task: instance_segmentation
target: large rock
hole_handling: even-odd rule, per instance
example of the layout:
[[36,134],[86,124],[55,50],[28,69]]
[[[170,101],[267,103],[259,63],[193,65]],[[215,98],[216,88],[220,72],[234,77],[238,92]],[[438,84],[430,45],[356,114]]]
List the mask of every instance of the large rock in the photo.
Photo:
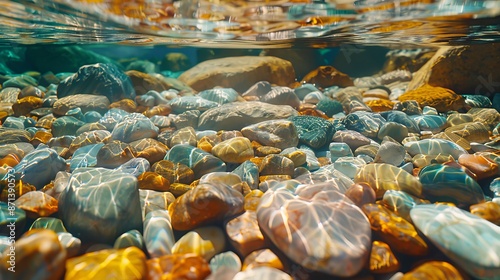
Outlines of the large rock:
[[200,116],[198,125],[199,129],[226,130],[240,130],[244,127],[250,125],[269,120],[278,119],[285,119],[289,117],[298,115],[298,112],[290,106],[286,106],[274,105],[256,101],[254,102],[239,102],[231,103],[207,110]]
[[241,56],[239,57],[230,57],[210,60],[200,63],[182,74],[178,79],[190,86],[194,89],[199,91],[213,88],[217,86],[229,88],[233,88],[239,92],[243,92],[258,81],[268,81],[273,84],[284,86],[292,84],[295,80],[295,70],[290,62],[276,57],[268,56],[259,57],[247,56]]
[[500,90],[500,73],[498,70],[498,62],[500,59],[500,45],[496,44],[480,44],[456,47],[442,47],[436,53],[422,68],[413,75],[413,79],[408,86],[409,91],[415,89],[427,83],[433,86],[438,86],[451,89],[459,94],[491,94]]
[[118,101],[125,98],[135,100],[135,90],[129,77],[116,66],[112,64],[103,64],[99,63],[97,64],[87,65],[81,66],[77,72],[60,83],[57,89],[57,96],[60,98],[75,94],[92,94],[105,96],[112,102]]

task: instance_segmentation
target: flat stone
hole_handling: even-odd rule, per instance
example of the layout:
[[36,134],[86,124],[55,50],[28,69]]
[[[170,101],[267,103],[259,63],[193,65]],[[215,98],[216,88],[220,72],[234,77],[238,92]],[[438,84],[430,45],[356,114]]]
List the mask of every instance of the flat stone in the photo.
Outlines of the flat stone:
[[493,129],[496,125],[497,126],[500,121],[500,112],[493,108],[471,108],[467,113],[472,115],[473,117],[473,122],[480,122],[487,126],[489,129]]
[[419,236],[414,226],[409,222],[400,216],[381,205],[377,204],[364,204],[361,208],[368,218],[372,229],[382,241],[386,242],[391,248],[400,253],[413,256],[425,256],[428,252],[428,246],[424,240]]
[[407,152],[412,156],[419,154],[430,155],[439,155],[437,154],[446,155],[451,155],[454,159],[458,159],[460,155],[469,153],[467,151],[457,144],[451,141],[443,139],[425,139],[417,141],[413,141],[405,143],[404,146]]
[[242,163],[254,157],[254,151],[252,147],[251,143],[249,139],[245,137],[236,137],[224,141],[215,145],[212,149],[212,154],[227,163]]
[[477,180],[483,180],[481,179],[492,177],[499,174],[500,169],[498,164],[489,158],[479,154],[462,154],[458,159],[458,163],[468,169],[472,172],[477,176]]
[[261,102],[278,105],[288,105],[294,108],[298,108],[300,105],[300,101],[296,94],[295,94],[294,90],[288,87],[283,87],[275,86],[267,93],[260,98]]
[[303,143],[312,148],[319,148],[329,144],[335,132],[335,129],[332,123],[328,121],[318,117],[308,116],[293,116],[288,118],[297,128],[299,142]]
[[321,66],[316,69],[312,71],[305,75],[301,82],[302,83],[309,83],[314,84],[319,87],[323,87],[324,88],[334,86],[338,86],[343,88],[354,85],[353,81],[348,75],[343,73],[331,66]]
[[32,111],[41,107],[42,107],[42,102],[43,102],[41,98],[32,96],[27,96],[29,97],[24,97],[19,99],[12,105],[12,109],[14,113],[14,116],[18,117],[21,116],[25,116],[29,114]]
[[[56,233],[52,230],[40,229],[28,231],[15,242],[15,264],[10,266],[9,263],[11,257],[8,255],[11,247],[6,248],[3,254],[2,261],[2,268],[5,268],[5,272],[2,270],[2,276],[6,275],[6,279],[60,279],[64,273],[64,264],[66,260],[67,252],[59,241]],[[8,267],[13,267],[15,271],[14,273],[7,271]],[[8,275],[12,273],[16,276]]]
[[340,158],[347,157],[351,157],[354,155],[353,154],[350,147],[345,143],[337,142],[331,142],[329,145],[328,150],[329,148],[331,162],[334,163]]
[[172,88],[164,80],[157,77],[151,74],[146,73],[135,70],[130,70],[124,73],[129,77],[135,91],[137,95],[142,95],[146,93],[151,90],[156,90],[154,91],[160,92]]
[[88,279],[89,275],[91,275],[97,279],[111,279],[116,277],[120,279],[142,279],[146,277],[148,273],[148,270],[146,264],[146,256],[141,250],[136,247],[130,247],[122,249],[106,249],[84,254],[84,255],[70,259],[66,263],[66,270],[65,279]]
[[295,80],[295,72],[292,64],[288,61],[272,56],[258,56],[246,57],[237,56],[210,60],[202,62],[180,75],[178,79],[194,89],[199,91],[213,88],[217,86],[225,88],[232,88],[239,92],[243,92],[256,83],[260,81],[267,81],[273,84],[284,86],[292,84]]
[[141,114],[133,113],[127,116],[126,116],[119,122],[116,125],[111,133],[111,138],[114,140],[118,140],[123,142],[128,143],[145,138],[157,138],[159,130],[151,121],[150,119]]
[[76,94],[88,94],[103,95],[107,97],[111,103],[126,98],[131,99],[135,99],[135,91],[129,77],[119,69],[116,65],[110,64],[97,63],[80,67],[76,73],[59,83],[57,90],[57,94],[58,98],[62,98],[68,96]]
[[222,221],[226,218],[243,212],[244,197],[241,193],[227,186],[207,184],[200,184],[195,188],[186,192],[185,194],[177,198],[175,202],[168,208],[172,219],[172,225],[175,230],[190,230],[202,225]]
[[295,116],[298,114],[296,110],[289,106],[282,106],[265,103],[263,102],[254,101],[250,102],[236,102],[222,105],[218,107],[210,109],[200,115],[198,124],[198,128],[202,130],[239,130],[247,126],[265,121],[280,119],[285,119],[291,116]]
[[62,116],[66,114],[70,110],[76,108],[80,108],[83,114],[91,111],[95,111],[103,114],[107,111],[110,104],[109,99],[105,96],[96,95],[90,94],[79,94],[75,95],[71,95],[58,99],[53,105],[53,114]]
[[77,149],[73,154],[69,162],[70,166],[70,171],[74,171],[76,168],[83,167],[93,167],[97,165],[97,155],[100,150],[105,144],[101,143],[99,144],[91,144]]
[[287,120],[268,120],[270,121],[265,121],[255,124],[247,126],[241,129],[242,134],[246,137],[251,141],[256,141],[266,146],[277,147],[275,148],[284,149],[290,147],[296,147],[299,141],[296,127],[291,121]]
[[455,263],[474,277],[481,279],[494,279],[500,275],[500,258],[497,257],[500,250],[500,228],[492,223],[456,207],[441,204],[439,205],[419,205],[414,207],[410,213],[412,219],[416,227],[440,250]]
[[[78,168],[71,175],[68,186],[63,191],[59,199],[59,203],[61,218],[69,231],[75,236],[83,240],[112,243],[118,236],[127,231],[133,229],[140,229],[142,224],[141,211],[139,195],[137,188],[137,180],[134,176],[118,171],[101,168]],[[89,224],[95,225],[89,228]]]
[[238,94],[234,89],[230,88],[215,88],[213,89],[209,89],[202,91],[198,93],[198,96],[214,102],[216,102],[221,105],[224,104],[233,102],[237,100],[238,98]]
[[445,132],[449,132],[459,136],[470,142],[485,143],[489,141],[489,133],[490,135],[489,128],[481,122],[471,122],[467,123],[460,124],[446,128]]
[[38,189],[40,189],[51,181],[56,176],[57,172],[65,170],[66,166],[66,163],[64,159],[58,155],[56,151],[42,144],[25,156],[18,165],[14,167],[14,175],[25,182],[33,185]]
[[354,182],[359,183],[365,182],[374,189],[378,198],[382,198],[384,194],[387,190],[400,190],[416,196],[420,196],[422,192],[422,183],[415,177],[401,168],[385,163],[374,163],[372,164],[368,164],[364,166],[359,170],[354,179]]
[[272,175],[284,175],[293,176],[294,172],[294,165],[293,161],[286,157],[279,155],[267,155],[262,161],[259,166],[259,176]]
[[428,261],[407,272],[399,279],[403,280],[418,279],[430,279],[441,280],[454,279],[458,280],[467,279],[453,265],[447,262],[441,261]]
[[[404,112],[396,110],[390,110],[392,111],[381,112],[380,115],[388,121],[386,122],[393,122],[398,123],[406,127],[409,133],[420,133],[420,129],[418,125],[412,117],[411,112]],[[405,101],[404,104],[411,104],[410,101]],[[419,109],[421,108],[417,106],[418,110]],[[402,110],[407,108],[401,108]]]
[[467,206],[481,202],[485,199],[484,194],[479,184],[463,170],[459,168],[442,164],[431,164],[421,169],[419,173],[420,181],[422,185],[422,191],[426,198],[433,202],[451,202],[460,207]]
[[138,158],[133,158],[116,168],[115,169],[115,170],[120,171],[124,173],[132,175],[136,177],[150,170],[150,165],[148,161],[146,159],[137,157]]
[[264,267],[258,267],[251,269],[239,272],[234,276],[233,280],[242,280],[263,279],[272,279],[291,280],[293,279],[290,275],[286,273],[281,270],[275,268],[263,266]]
[[371,232],[368,220],[358,207],[342,194],[328,186],[311,188],[307,186],[301,188],[297,183],[288,185],[285,181],[267,191],[262,198],[257,210],[257,217],[261,229],[279,249],[295,262],[308,269],[322,272],[336,276],[351,276],[357,274],[362,268],[368,257],[371,244]]
[[384,137],[388,136],[399,142],[400,142],[405,138],[408,136],[409,131],[407,127],[399,123],[395,122],[385,122],[380,128],[377,135],[377,138],[381,140],[385,138]]
[[164,159],[171,161],[175,163],[181,163],[191,168],[194,172],[194,178],[197,179],[202,176],[211,172],[226,171],[226,164],[220,159],[202,150],[192,146],[184,144],[180,145],[177,145],[171,148],[167,153]]
[[341,142],[345,143],[350,147],[352,151],[356,150],[358,147],[370,144],[371,140],[367,137],[360,133],[356,131],[350,130],[339,130],[337,131],[336,131],[332,138],[333,143],[334,142]]

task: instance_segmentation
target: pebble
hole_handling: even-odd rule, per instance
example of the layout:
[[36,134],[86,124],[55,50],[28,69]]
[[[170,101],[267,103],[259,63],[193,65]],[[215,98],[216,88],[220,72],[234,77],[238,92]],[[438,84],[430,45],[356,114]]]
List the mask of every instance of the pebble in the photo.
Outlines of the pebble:
[[52,104],[53,113],[60,116],[64,115],[70,110],[76,108],[80,108],[83,114],[93,111],[99,112],[100,114],[104,114],[108,109],[110,105],[109,99],[105,96],[96,95],[90,94],[79,94],[75,95],[71,95],[57,99],[53,105]]
[[447,262],[441,261],[429,261],[422,264],[408,272],[404,274],[401,278],[402,280],[419,279],[425,279],[440,280],[453,279],[460,280],[464,279],[461,273],[454,266]]
[[206,174],[213,172],[226,171],[226,164],[222,160],[217,157],[213,156],[213,155],[195,147],[185,144],[181,144],[173,147],[168,151],[164,159],[171,161],[175,163],[181,163],[189,167],[194,173],[194,178],[197,179]]
[[275,147],[281,149],[285,149],[291,147],[296,147],[299,141],[297,129],[292,121],[286,120],[272,120],[266,121],[244,127],[241,129],[242,135],[246,137],[251,141],[256,141],[263,145],[268,146]]
[[252,147],[251,143],[249,139],[245,137],[236,137],[221,142],[215,145],[212,149],[212,154],[227,163],[242,163],[254,157],[254,151]]
[[173,132],[171,136],[168,140],[168,146],[172,147],[176,145],[185,144],[190,145],[196,147],[197,145],[197,140],[196,133],[193,127],[189,126],[187,127],[179,128],[179,129]]
[[[246,211],[238,216],[233,218],[226,223],[225,228],[226,233],[229,241],[239,255],[244,258],[252,252],[266,247],[264,237],[259,227],[257,220],[257,215],[255,211]],[[245,201],[246,203],[246,196]]]
[[155,280],[165,279],[177,279],[200,280],[205,279],[211,272],[208,262],[200,256],[193,254],[173,254],[147,260],[147,274],[144,278]]
[[120,141],[128,143],[145,138],[156,138],[158,135],[159,129],[152,123],[150,119],[141,114],[135,113],[126,116],[120,121],[115,125],[111,133],[111,139]]
[[123,142],[116,140],[114,140],[104,144],[98,152],[96,156],[97,162],[96,166],[100,167],[109,168],[114,168],[118,167],[123,164],[135,157],[136,157],[136,153],[130,145]]
[[145,248],[144,240],[142,234],[137,230],[131,230],[124,233],[118,237],[114,243],[113,248],[116,249],[123,249],[134,246],[142,250]]
[[198,228],[185,234],[176,242],[172,248],[172,254],[188,254],[193,253],[203,258],[208,262],[214,256],[219,253],[224,249],[225,245],[225,237],[223,231],[218,227],[213,226],[209,227],[204,227]]
[[318,117],[310,116],[293,116],[288,119],[296,126],[299,142],[304,144],[312,148],[320,148],[328,144],[332,138],[335,132],[335,129],[332,123],[328,121]]
[[473,277],[485,279],[489,278],[492,279],[500,275],[500,258],[497,256],[500,251],[500,228],[492,223],[456,207],[442,204],[436,205],[419,205],[414,207],[410,213],[412,219],[415,225],[437,248],[454,262],[461,268],[470,273]]
[[467,154],[467,151],[457,144],[451,141],[443,139],[422,139],[424,140],[412,141],[408,142],[404,144],[406,150],[412,157],[418,154],[431,155],[437,155],[439,154],[447,156],[448,155],[452,156],[454,159],[458,159],[462,154]]
[[388,244],[381,241],[373,241],[370,256],[369,263],[368,267],[369,267],[370,272],[377,274],[385,274],[395,272],[399,269],[400,265],[398,260],[392,251]]
[[172,254],[173,247],[175,242],[174,232],[173,232],[171,219],[168,211],[164,210],[155,210],[146,214],[143,222],[144,234],[143,232],[145,246],[148,253],[152,258],[156,258]]

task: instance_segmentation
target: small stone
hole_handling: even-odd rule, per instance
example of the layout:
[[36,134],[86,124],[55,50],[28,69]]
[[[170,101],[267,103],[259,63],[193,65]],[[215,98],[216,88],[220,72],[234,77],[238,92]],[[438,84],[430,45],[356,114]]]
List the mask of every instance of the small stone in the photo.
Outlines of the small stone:
[[445,130],[446,132],[450,132],[459,136],[470,142],[485,143],[489,141],[489,130],[487,126],[480,122],[474,122],[470,123],[465,123],[457,125],[450,127]]
[[497,225],[500,225],[500,205],[494,202],[490,201],[486,201],[478,204],[471,205],[470,208],[470,213],[474,215],[478,216],[493,223]]
[[96,156],[97,162],[97,166],[101,167],[110,168],[115,168],[125,163],[136,156],[135,151],[131,147],[131,146],[127,144],[120,141],[113,140],[103,146],[99,151]]
[[66,166],[65,160],[58,155],[53,149],[41,144],[37,149],[24,156],[20,163],[14,167],[15,176],[27,183],[34,185],[37,189],[41,189],[45,185],[49,183],[56,175],[60,171],[65,170]]
[[271,104],[280,105],[288,105],[294,108],[298,108],[300,105],[300,100],[292,89],[288,87],[272,87],[271,91],[267,93],[260,98],[260,101]]
[[204,112],[212,108],[215,108],[219,106],[218,102],[211,101],[198,96],[183,96],[175,98],[168,103],[171,107],[173,112],[177,114],[192,110],[197,110],[201,112]]
[[53,231],[57,233],[67,232],[67,231],[62,222],[60,219],[49,217],[40,217],[34,221],[29,230],[36,229],[48,229]]
[[405,138],[407,137],[409,132],[407,127],[399,123],[393,122],[385,122],[380,128],[377,135],[377,138],[381,140],[385,138],[384,137],[388,136],[392,138],[398,142],[400,142]]
[[244,197],[241,193],[229,187],[209,184],[200,184],[195,188],[190,190],[183,195],[177,198],[175,202],[168,208],[172,219],[172,225],[175,230],[189,230],[208,223],[219,222],[228,217],[243,212]]
[[382,202],[384,206],[408,221],[411,221],[410,210],[415,206],[421,204],[430,204],[429,200],[425,200],[411,195],[403,191],[389,190],[385,192]]
[[21,116],[25,116],[29,114],[32,110],[42,107],[42,99],[38,97],[30,96],[22,98],[21,98],[16,101],[17,102],[12,105],[12,109],[14,113],[14,116],[18,117]]
[[122,249],[106,249],[84,254],[84,255],[70,259],[66,263],[66,270],[65,279],[88,279],[90,274],[95,279],[110,279],[117,278],[125,280],[128,279],[144,279],[148,273],[148,270],[146,264],[146,256],[141,250],[136,247],[129,247]]
[[152,258],[161,257],[167,255],[171,255],[175,241],[174,234],[172,228],[171,219],[168,211],[164,210],[155,210],[146,214],[143,224],[144,230],[144,240],[147,251]]
[[334,168],[336,169],[348,177],[352,179],[354,179],[355,176],[358,171],[362,166],[366,165],[366,162],[362,159],[358,157],[354,157],[350,156],[348,157],[342,157],[337,159],[333,164]]
[[257,249],[249,254],[245,257],[243,262],[242,271],[246,271],[254,269],[258,267],[268,267],[277,269],[284,270],[283,264],[276,254],[269,249]]
[[204,258],[207,262],[214,256],[219,253],[221,253],[225,246],[225,237],[223,232],[220,228],[213,226],[207,227],[198,228],[185,234],[176,242],[172,248],[172,254],[188,254],[193,253]]
[[95,111],[103,114],[107,111],[110,104],[109,99],[105,96],[96,95],[90,94],[78,94],[76,95],[71,95],[57,99],[57,100],[53,105],[53,113],[61,116],[66,114],[70,109],[79,108],[81,109],[83,114],[91,111]]
[[359,170],[354,179],[354,182],[358,183],[365,182],[373,188],[377,194],[377,198],[382,198],[384,194],[387,190],[401,190],[418,197],[422,192],[422,184],[418,179],[399,167],[383,163],[374,163],[372,164],[368,164],[364,166]]
[[167,153],[164,160],[169,160],[175,163],[181,163],[191,168],[194,172],[194,178],[197,179],[206,174],[213,172],[226,172],[226,164],[220,159],[202,150],[192,146],[184,144],[180,145],[177,145],[171,148]]
[[149,161],[150,164],[153,164],[161,160],[165,157],[168,147],[164,144],[154,139],[150,138],[142,138],[144,139],[137,140],[129,143],[132,149],[136,151],[136,156],[144,158]]
[[268,146],[284,149],[290,147],[296,147],[299,141],[298,137],[297,130],[293,122],[286,120],[271,120],[269,121],[265,121],[245,127],[241,129],[242,134],[246,137],[251,141],[257,141],[263,145]]
[[[10,210],[9,205],[7,200],[0,202],[0,234],[8,238],[8,237],[12,236],[11,233],[16,236],[20,236],[24,230],[24,226],[26,223],[26,212],[19,208],[14,205],[10,205]],[[15,222],[16,227],[15,229],[8,226],[8,225]],[[0,246],[0,257],[1,259],[3,249]],[[8,189],[6,188],[4,191]]]
[[388,111],[392,110],[394,106],[394,102],[390,100],[384,99],[377,99],[373,100],[369,100],[365,101],[365,104],[374,112],[381,112]]
[[169,205],[174,202],[175,198],[171,192],[159,192],[151,190],[145,190],[139,189],[142,217],[144,221],[146,215],[150,212],[157,210],[167,210]]
[[372,246],[369,263],[369,268],[370,272],[378,274],[384,274],[388,273],[395,272],[400,268],[399,262],[394,254],[388,244],[380,241],[373,241]]
[[333,142],[341,142],[345,143],[350,147],[352,151],[356,150],[358,147],[370,144],[371,140],[367,137],[360,133],[356,131],[350,130],[340,130],[336,131],[332,139]]
[[93,94],[106,96],[111,103],[126,98],[131,99],[135,99],[135,91],[129,77],[116,66],[111,64],[96,63],[98,64],[86,65],[79,68],[75,74],[60,82],[57,89],[57,94],[58,98],[62,98],[68,96],[76,94]]
[[23,74],[11,78],[4,82],[2,85],[3,88],[12,87],[22,89],[28,86],[37,86],[37,80],[29,75]]
[[170,182],[162,176],[157,173],[153,172],[144,172],[138,176],[138,185],[139,189],[146,189],[158,191],[163,192],[168,191],[170,186]]
[[273,279],[288,280],[292,280],[293,278],[288,274],[278,269],[271,267],[263,266],[265,267],[258,267],[239,272],[234,276],[233,280],[242,280],[263,279]]
[[467,113],[472,115],[473,117],[473,122],[478,122],[482,123],[490,129],[493,129],[500,121],[500,112],[493,108],[471,108]]
[[245,137],[236,137],[224,141],[216,145],[212,149],[212,154],[219,158],[225,162],[230,163],[242,163],[247,160],[254,157],[254,152],[251,143],[249,139]]
[[329,150],[330,154],[331,162],[334,163],[340,158],[345,157],[350,157],[354,156],[349,146],[345,143],[335,142],[331,142],[329,145]]
[[159,78],[154,75],[142,72],[135,70],[130,70],[124,73],[129,77],[135,91],[137,95],[142,95],[146,93],[151,90],[159,92],[172,88],[164,80]]
[[152,167],[152,171],[157,173],[168,180],[171,183],[177,183],[190,184],[194,179],[194,171],[184,164],[180,163],[174,163],[171,161],[166,160],[162,160],[155,163]]
[[461,280],[465,278],[462,275],[454,266],[447,262],[439,261],[429,261],[422,264],[408,272],[403,275],[400,279],[403,280],[443,280],[452,279]]
[[[265,248],[264,236],[260,230],[257,220],[257,216],[255,211],[246,211],[238,216],[228,221],[225,226],[225,230],[231,244],[235,249],[238,254],[243,258],[247,256],[253,251],[263,248]],[[247,200],[245,196],[245,204]]]
[[142,234],[137,230],[131,230],[126,232],[121,235],[115,240],[113,248],[116,249],[123,249],[134,246],[142,250],[143,249],[145,248],[144,240]]
[[432,86],[428,84],[422,86],[413,90],[408,91],[402,95],[398,98],[401,102],[410,100],[414,100],[418,102],[422,108],[425,106],[429,106],[434,108],[438,110],[438,112],[446,112],[450,110],[454,110],[457,111],[461,109],[465,106],[465,101],[463,97],[457,94],[453,91],[447,88],[440,87],[436,86]]
[[375,203],[376,199],[376,195],[375,192],[368,184],[364,183],[357,183],[350,186],[345,193],[345,196],[353,201],[353,203],[359,207],[361,207],[366,204],[373,203]]
[[260,202],[260,200],[264,193],[260,190],[256,189],[254,189],[244,196],[244,209],[247,211],[256,211],[257,209],[257,207]]
[[71,143],[69,147],[70,152],[73,153],[78,149],[85,146],[95,144],[105,144],[109,142],[111,138],[111,134],[109,131],[105,130],[92,130],[94,131],[84,132],[76,137]]
[[14,153],[9,153],[4,156],[0,158],[0,166],[4,166],[4,165],[12,167],[17,166],[15,165],[19,164],[20,160],[19,156]]
[[113,130],[110,137],[114,140],[118,140],[123,142],[128,143],[145,138],[157,138],[159,130],[148,118],[141,114],[133,113],[127,116],[126,116],[120,121],[116,125]]
[[328,117],[331,117],[339,113],[344,112],[344,110],[341,103],[335,100],[329,99],[330,98],[325,98],[323,99],[322,99],[316,104],[316,108],[321,111],[325,113]]
[[367,137],[372,138],[376,138],[381,127],[386,121],[380,114],[362,111],[357,111],[351,113],[347,115],[343,121],[344,124],[347,129],[356,131]]
[[298,137],[300,142],[305,144],[313,148],[319,148],[329,144],[335,132],[335,129],[332,123],[328,121],[318,117],[308,116],[296,116],[288,118],[297,128]]
[[181,128],[173,132],[172,136],[169,139],[168,147],[172,147],[179,144],[187,144],[196,147],[197,145],[197,139],[195,131],[193,127],[188,126],[188,127]]
[[385,242],[391,246],[391,248],[400,253],[413,256],[422,256],[428,254],[428,246],[422,238],[418,234],[413,225],[398,215],[385,208],[381,205],[375,204],[365,204],[361,208],[370,221],[372,230]]
[[[408,131],[408,133],[420,133],[420,129],[418,125],[408,112],[403,112],[395,110],[390,111],[382,112],[379,114],[388,121],[386,122],[393,122],[398,123],[406,127]],[[403,104],[412,103],[409,101],[404,101],[406,102],[402,102]],[[416,108],[420,109],[419,107]]]
[[175,279],[198,280],[203,280],[211,273],[210,268],[206,260],[195,254],[173,254],[147,260],[147,279],[155,280],[166,279]]
[[[42,229],[28,231],[15,242],[15,265],[11,266],[15,271],[15,275],[13,279],[60,279],[64,273],[64,265],[67,255],[66,251],[59,241],[57,235],[54,231]],[[2,266],[7,270],[10,258],[9,252],[11,247],[8,247],[3,254],[1,267]],[[24,269],[16,269],[22,267]],[[5,275],[2,270],[2,275]],[[5,273],[11,273],[10,271]]]
[[214,102],[216,102],[221,105],[227,103],[231,103],[237,100],[238,96],[238,94],[234,89],[230,88],[213,88],[215,89],[210,89],[204,90],[198,93],[198,96]]
[[382,142],[380,146],[374,159],[374,163],[385,163],[390,164],[396,166],[400,166],[404,161],[406,155],[406,151],[404,147],[399,143],[389,138],[385,138]]
[[439,155],[437,154],[446,155],[451,155],[454,159],[458,159],[460,155],[464,154],[468,154],[468,152],[460,146],[453,142],[448,140],[442,139],[425,139],[417,141],[413,141],[405,143],[404,146],[407,152],[412,156],[419,154],[430,155]]
[[349,86],[353,86],[354,84],[352,80],[348,75],[341,72],[331,66],[321,66],[316,69],[310,72],[302,79],[301,83],[309,83],[317,85],[315,86],[326,88],[326,87],[337,86],[344,88]]
[[61,232],[57,233],[59,241],[64,248],[66,249],[67,255],[67,259],[72,258],[78,255],[80,251],[81,247],[81,240],[77,238],[73,237],[74,236],[70,233],[66,232]]
[[51,130],[54,137],[57,137],[67,135],[76,135],[76,131],[84,125],[85,123],[82,121],[70,116],[65,116],[58,118],[52,122],[52,125]]
[[[211,274],[207,280],[212,279],[212,280],[221,279],[231,279],[240,271],[242,266],[240,258],[235,253],[231,251],[227,251],[216,255],[210,260],[210,266]],[[224,277],[227,275],[229,277]]]
[[121,99],[123,100],[116,101],[112,103],[108,106],[109,109],[116,108],[122,109],[123,110],[129,113],[133,113],[137,111],[137,105],[135,101],[130,99]]
[[259,176],[272,175],[284,175],[293,176],[294,172],[294,165],[293,161],[284,156],[278,155],[269,155],[264,158],[259,167]]
[[500,170],[499,165],[492,160],[482,155],[478,154],[462,154],[458,159],[458,163],[463,166],[467,168],[477,176],[477,180],[480,180],[498,175]]
[[411,210],[410,214],[414,224],[437,248],[454,262],[458,266],[468,272],[471,276],[484,279],[489,278],[493,278],[500,274],[500,260],[497,255],[500,250],[500,240],[492,237],[496,237],[500,236],[500,229],[498,226],[459,208],[442,204],[437,205],[417,205]]
[[238,175],[241,179],[247,183],[249,187],[253,190],[258,188],[258,184],[259,170],[258,166],[254,163],[250,161],[246,161],[241,164],[235,169],[232,172]]
[[69,162],[70,166],[70,171],[74,171],[76,168],[83,167],[93,167],[97,165],[97,154],[105,144],[99,143],[101,144],[91,144],[77,149],[73,154]]

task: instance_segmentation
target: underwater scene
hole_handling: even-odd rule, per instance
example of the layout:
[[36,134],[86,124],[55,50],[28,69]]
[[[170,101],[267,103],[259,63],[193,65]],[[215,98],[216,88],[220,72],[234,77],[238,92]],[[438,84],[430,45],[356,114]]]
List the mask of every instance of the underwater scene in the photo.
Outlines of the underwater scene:
[[500,1],[444,0],[237,0],[75,0],[0,1],[0,280],[63,279],[205,279],[220,280],[331,279],[396,280],[500,279]]

